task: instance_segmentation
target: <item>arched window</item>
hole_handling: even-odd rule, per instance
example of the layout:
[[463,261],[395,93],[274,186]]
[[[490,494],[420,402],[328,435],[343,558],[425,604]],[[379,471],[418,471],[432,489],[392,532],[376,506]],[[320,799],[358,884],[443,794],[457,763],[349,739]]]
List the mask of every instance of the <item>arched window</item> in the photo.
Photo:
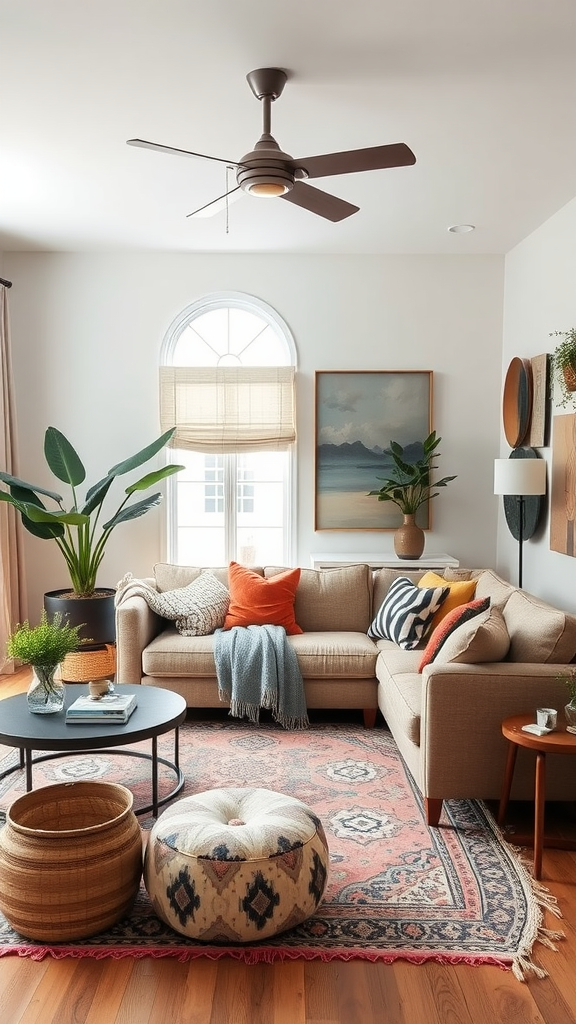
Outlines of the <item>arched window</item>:
[[179,564],[223,565],[234,559],[244,564],[293,564],[293,466],[295,435],[294,384],[296,353],[290,329],[272,308],[256,298],[238,293],[220,293],[207,296],[185,309],[171,324],[163,343],[161,375],[161,416],[163,429],[176,424],[171,460],[187,467],[168,481],[168,552],[170,560]]

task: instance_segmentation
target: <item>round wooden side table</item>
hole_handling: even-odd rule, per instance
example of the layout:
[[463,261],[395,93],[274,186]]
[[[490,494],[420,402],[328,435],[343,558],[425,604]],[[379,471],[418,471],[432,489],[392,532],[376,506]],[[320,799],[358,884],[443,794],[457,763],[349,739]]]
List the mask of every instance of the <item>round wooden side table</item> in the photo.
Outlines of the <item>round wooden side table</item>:
[[[518,749],[521,746],[535,751],[536,756],[535,775],[535,804],[533,845],[534,849],[533,875],[536,879],[540,879],[542,870],[542,854],[544,842],[545,778],[546,753],[576,755],[576,735],[568,733],[562,725],[552,732],[539,736],[522,730],[523,726],[534,722],[535,714],[531,712],[506,718],[501,725],[503,735],[509,742],[508,752],[498,814],[498,824],[504,824],[512,784]],[[575,849],[573,840],[559,839],[550,844],[560,848]]]

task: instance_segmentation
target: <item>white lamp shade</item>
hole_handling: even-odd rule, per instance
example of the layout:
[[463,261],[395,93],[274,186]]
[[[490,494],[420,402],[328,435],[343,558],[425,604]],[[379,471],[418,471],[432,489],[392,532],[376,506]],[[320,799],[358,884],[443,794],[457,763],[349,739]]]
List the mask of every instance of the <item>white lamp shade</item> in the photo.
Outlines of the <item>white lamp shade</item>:
[[494,459],[494,493],[500,495],[543,495],[546,491],[546,463],[544,459],[520,458],[516,459]]

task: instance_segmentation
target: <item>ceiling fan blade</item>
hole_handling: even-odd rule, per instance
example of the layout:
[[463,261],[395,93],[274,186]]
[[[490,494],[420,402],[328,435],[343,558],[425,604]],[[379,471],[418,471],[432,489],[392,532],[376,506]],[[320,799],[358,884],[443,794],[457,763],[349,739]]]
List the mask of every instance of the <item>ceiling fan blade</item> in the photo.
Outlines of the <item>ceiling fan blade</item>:
[[186,215],[186,217],[209,217],[214,215],[225,209],[227,205],[234,202],[241,197],[242,193],[240,186],[235,187],[221,196],[196,210]]
[[313,186],[308,185],[298,180],[290,191],[279,197],[333,222],[338,222],[358,212],[359,208]]
[[325,176],[410,165],[416,163],[416,157],[407,145],[399,143],[356,150],[347,151],[294,160],[294,165],[305,170],[309,178],[315,178]]
[[231,167],[236,168],[242,166],[235,161],[227,160],[221,158],[184,150],[155,143],[139,139],[131,139],[127,141],[127,145],[147,149],[153,150],[170,154],[181,155],[223,163]]

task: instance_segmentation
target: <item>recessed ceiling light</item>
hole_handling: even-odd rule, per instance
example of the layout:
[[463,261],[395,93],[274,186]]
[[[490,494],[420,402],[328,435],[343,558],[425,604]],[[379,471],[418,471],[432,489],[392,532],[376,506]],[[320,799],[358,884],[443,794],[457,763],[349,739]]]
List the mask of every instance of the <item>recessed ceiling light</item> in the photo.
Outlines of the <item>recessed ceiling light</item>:
[[471,232],[475,229],[475,225],[469,224],[457,224],[449,227],[448,230],[450,232],[459,234],[460,233],[466,233]]

